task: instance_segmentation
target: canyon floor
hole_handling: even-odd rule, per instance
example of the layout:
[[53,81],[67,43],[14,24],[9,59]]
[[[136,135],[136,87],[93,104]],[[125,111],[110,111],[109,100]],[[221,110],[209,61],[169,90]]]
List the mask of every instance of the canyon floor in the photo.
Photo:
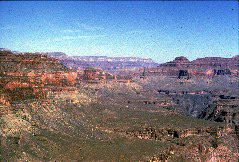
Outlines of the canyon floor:
[[[73,87],[64,87],[65,90],[49,90],[46,98],[42,99],[34,98],[27,98],[14,102],[10,105],[1,105],[0,129],[1,151],[0,157],[1,161],[173,161],[212,161],[237,161],[238,157],[238,135],[235,127],[235,123],[225,121],[217,122],[212,119],[205,120],[206,115],[202,116],[203,112],[196,117],[192,115],[197,103],[191,103],[193,104],[189,113],[182,111],[182,107],[174,100],[174,95],[184,95],[181,91],[187,89],[194,87],[193,91],[201,91],[201,87],[197,87],[197,81],[183,84],[177,81],[178,79],[162,76],[157,78],[139,79],[132,83],[121,83],[79,84]],[[217,84],[216,79],[210,81],[211,91],[216,90],[226,89]],[[237,82],[231,82],[232,87],[227,87],[231,93],[235,93],[233,87]],[[171,91],[165,94],[159,94],[159,88]],[[233,98],[234,105],[238,107],[238,99]],[[204,101],[200,104],[210,104]],[[48,89],[54,89],[49,86]],[[170,94],[172,90],[174,94]],[[194,96],[198,94],[190,94]],[[227,106],[231,104],[224,104]]]

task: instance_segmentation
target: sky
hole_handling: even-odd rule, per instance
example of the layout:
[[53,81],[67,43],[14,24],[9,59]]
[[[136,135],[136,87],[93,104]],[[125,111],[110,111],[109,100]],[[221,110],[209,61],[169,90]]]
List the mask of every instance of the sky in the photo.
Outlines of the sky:
[[232,57],[239,54],[238,35],[238,1],[144,1],[97,1],[47,1],[43,2],[37,1],[28,1],[24,2],[18,1],[0,1],[0,48],[7,48],[15,51],[28,52],[64,52],[68,55],[122,56],[135,57],[151,58],[155,61],[160,63],[172,60],[178,56],[185,56],[191,60],[201,57],[209,57],[213,56],[224,57]]

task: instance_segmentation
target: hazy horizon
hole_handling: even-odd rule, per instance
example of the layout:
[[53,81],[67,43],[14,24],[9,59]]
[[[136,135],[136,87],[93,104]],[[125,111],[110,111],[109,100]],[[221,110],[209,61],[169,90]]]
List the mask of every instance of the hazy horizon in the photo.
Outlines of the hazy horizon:
[[6,2],[0,1],[0,17],[1,15],[0,30],[1,38],[0,43],[0,47],[7,48],[15,51],[28,52],[63,52],[68,55],[91,56],[126,57],[133,57],[150,58],[159,63],[170,61],[179,56],[184,56],[191,60],[202,57],[232,57],[238,55],[238,1],[215,1],[199,2],[193,1],[189,2],[155,1],[148,2],[144,1],[111,2],[82,2],[76,1],[66,2],[62,1],[56,2]]

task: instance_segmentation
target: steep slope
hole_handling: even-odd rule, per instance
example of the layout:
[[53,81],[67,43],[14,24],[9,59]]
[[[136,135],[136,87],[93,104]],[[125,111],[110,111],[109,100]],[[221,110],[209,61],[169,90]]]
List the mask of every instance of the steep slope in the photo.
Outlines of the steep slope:
[[57,86],[72,85],[76,83],[77,73],[69,70],[57,60],[41,54],[32,54],[28,53],[16,55],[9,51],[0,51],[0,102],[8,105],[14,101],[21,100],[38,98],[45,97],[45,93],[47,92],[47,87],[52,86],[50,85]]
[[[183,100],[182,104],[174,104],[174,100],[181,102],[178,98],[172,99],[169,93],[182,93],[179,91],[203,91],[205,87],[209,90],[223,90],[234,89],[235,82],[229,77],[228,86],[224,80],[226,88],[218,84],[217,80],[195,80],[186,84],[181,84],[176,78],[159,77],[154,80],[144,79],[139,79],[129,83],[109,82],[97,84],[77,84],[77,73],[66,68],[58,60],[39,54],[15,54],[4,51],[1,64],[0,89],[0,161],[167,161],[171,162],[180,161],[203,161],[207,162],[218,161],[238,161],[238,140],[237,131],[231,123],[214,122],[218,120],[230,120],[232,114],[232,122],[238,122],[237,110],[228,109],[224,106],[210,109],[211,113],[206,114],[200,118],[213,120],[209,121],[195,118],[188,116],[194,114],[198,115],[195,111],[203,113],[209,103],[207,96],[200,98],[181,94],[177,97]],[[158,96],[158,89],[164,89],[170,92],[165,92],[166,96]],[[184,58],[176,58],[176,64],[183,62],[187,64],[188,60]],[[189,107],[187,116],[180,114],[184,107]],[[212,119],[211,114],[216,114],[221,109],[221,114]],[[206,103],[202,110],[198,111],[200,103]],[[239,101],[227,104],[234,108]],[[216,84],[216,88],[211,86]],[[217,102],[223,105],[221,101]]]
[[[137,98],[135,86],[121,84],[109,85],[87,85],[78,89],[76,95],[80,102],[75,102],[74,95],[67,92],[61,92],[58,97],[52,94],[48,96],[48,100],[30,100],[20,103],[14,107],[16,111],[9,115],[5,115],[1,117],[1,148],[5,151],[0,155],[1,160],[20,161],[28,160],[33,161],[139,161],[173,161],[177,160],[188,161],[195,161],[199,160],[204,161],[220,160],[235,161],[238,157],[235,133],[231,127],[224,124],[218,124],[213,122],[186,117],[177,114],[173,114],[168,110],[145,105],[131,104],[122,100],[125,97],[130,100]],[[86,101],[82,100],[84,94]],[[66,94],[69,98],[64,98]],[[106,98],[108,99],[106,104]]]

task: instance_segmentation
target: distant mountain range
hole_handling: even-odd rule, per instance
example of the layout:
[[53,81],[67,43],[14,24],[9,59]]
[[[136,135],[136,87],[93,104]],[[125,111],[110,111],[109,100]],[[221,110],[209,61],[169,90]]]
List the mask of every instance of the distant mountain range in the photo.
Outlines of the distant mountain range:
[[48,52],[47,55],[58,59],[66,66],[73,69],[84,68],[91,66],[92,67],[99,67],[103,69],[103,70],[107,70],[111,71],[112,70],[125,69],[129,69],[147,67],[154,67],[160,65],[152,60],[153,59],[134,57],[117,57],[97,56],[69,56],[64,53],[60,52]]
[[[123,69],[133,69],[147,67],[149,68],[158,66],[159,64],[154,62],[153,60],[149,58],[129,57],[118,57],[98,56],[69,56],[66,54],[62,52],[36,52],[32,54],[37,54],[46,55],[57,59],[64,65],[69,68],[74,69],[83,69],[89,67],[96,67],[100,68],[104,70],[113,71]],[[0,51],[8,51],[12,53],[17,55],[22,54],[26,54],[26,52],[11,51],[10,49],[2,48],[0,48]]]
[[[149,68],[153,68],[157,67],[161,69],[163,68],[178,69],[196,69],[221,68],[238,69],[239,63],[239,57],[238,55],[231,58],[213,57],[199,58],[190,62],[186,57],[182,56],[181,57],[177,57],[172,61],[165,63],[161,64],[155,63],[152,59],[148,58],[130,57],[118,57],[96,56],[69,56],[62,52],[37,52],[33,54],[40,54],[47,55],[54,58],[59,60],[62,64],[69,68],[74,69],[83,69],[87,67],[96,67],[100,68],[104,70],[112,71],[124,69],[132,69],[145,68],[143,67]],[[22,52],[12,51],[8,49],[4,48],[0,48],[0,51],[10,51],[15,54],[26,54]]]

